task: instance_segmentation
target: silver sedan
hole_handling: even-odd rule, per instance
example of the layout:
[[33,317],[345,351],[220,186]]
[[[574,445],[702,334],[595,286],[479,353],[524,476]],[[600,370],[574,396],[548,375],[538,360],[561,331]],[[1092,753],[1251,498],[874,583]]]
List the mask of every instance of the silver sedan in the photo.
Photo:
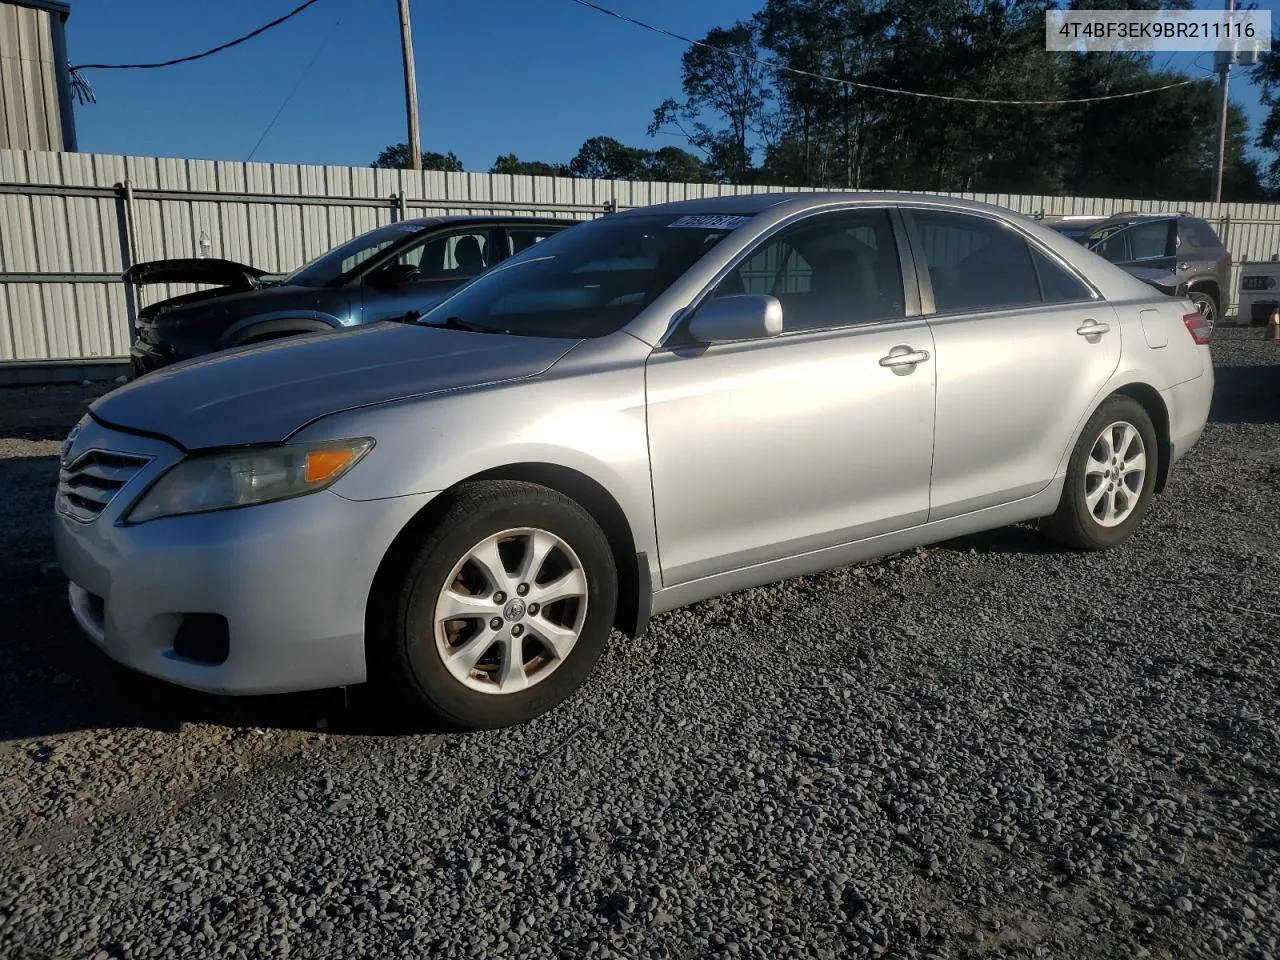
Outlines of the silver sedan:
[[1057,233],[998,207],[921,196],[864,193],[726,197],[639,209],[570,228],[489,271],[416,320],[246,348],[174,366],[116,390],[96,402],[63,446],[54,531],[75,617],[92,640],[117,661],[183,686],[235,695],[379,682],[414,707],[463,728],[523,722],[560,702],[588,676],[611,630],[638,637],[650,616],[703,598],[1020,521],[1037,520],[1047,535],[1079,549],[1106,549],[1127,541],[1206,422],[1213,382],[1206,323],[1189,302],[1166,297]]

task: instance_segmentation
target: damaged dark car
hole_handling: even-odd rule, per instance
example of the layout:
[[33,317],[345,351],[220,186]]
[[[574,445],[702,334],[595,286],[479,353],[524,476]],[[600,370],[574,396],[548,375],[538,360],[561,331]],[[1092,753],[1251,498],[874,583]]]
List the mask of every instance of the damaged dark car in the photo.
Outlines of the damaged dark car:
[[416,218],[376,228],[329,251],[289,275],[271,274],[255,267],[217,258],[159,260],[135,265],[123,274],[124,282],[137,286],[176,283],[215,286],[148,304],[138,312],[135,341],[131,350],[131,377],[136,377],[181,361],[229,348],[413,316],[492,265],[577,223],[573,220],[492,216]]

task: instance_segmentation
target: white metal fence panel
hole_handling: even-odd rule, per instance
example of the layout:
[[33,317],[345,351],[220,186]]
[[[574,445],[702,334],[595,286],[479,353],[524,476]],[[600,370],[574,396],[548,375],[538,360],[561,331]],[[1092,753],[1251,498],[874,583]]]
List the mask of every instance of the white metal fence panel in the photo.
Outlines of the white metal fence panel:
[[[271,272],[290,271],[357,234],[404,217],[475,213],[505,213],[586,219],[600,215],[608,203],[622,209],[690,198],[774,192],[812,192],[809,188],[589,180],[500,174],[421,172],[359,168],[0,150],[0,362],[116,358],[128,355],[131,313],[144,303],[196,289],[188,285],[159,285],[138,291],[127,289],[118,276],[131,263],[163,258],[212,256],[247,262]],[[1128,210],[1183,209],[1212,221],[1236,259],[1229,299],[1234,302],[1241,260],[1267,260],[1280,250],[1280,205],[1191,202],[1178,204],[1120,199],[989,194],[947,194],[1002,205],[1027,215],[1108,214]]]

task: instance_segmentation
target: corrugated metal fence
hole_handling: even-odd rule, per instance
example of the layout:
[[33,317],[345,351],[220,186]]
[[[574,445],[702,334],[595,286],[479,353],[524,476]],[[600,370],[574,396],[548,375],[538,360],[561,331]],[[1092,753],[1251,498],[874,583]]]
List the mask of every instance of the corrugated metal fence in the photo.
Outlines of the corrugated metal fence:
[[[130,264],[159,258],[212,256],[247,262],[271,272],[289,271],[337,244],[371,228],[403,218],[438,214],[501,213],[566,216],[583,219],[600,215],[609,203],[620,209],[680,199],[801,189],[592,180],[469,173],[421,172],[26,151],[0,150],[0,362],[109,359],[127,356],[136,293],[118,278]],[[1182,209],[1213,221],[1238,262],[1265,259],[1280,251],[1280,205],[1190,203],[1174,204],[1117,199],[979,194],[951,194],[1002,205],[1026,214],[1108,214],[1128,210]],[[191,287],[146,287],[147,300],[169,296]]]

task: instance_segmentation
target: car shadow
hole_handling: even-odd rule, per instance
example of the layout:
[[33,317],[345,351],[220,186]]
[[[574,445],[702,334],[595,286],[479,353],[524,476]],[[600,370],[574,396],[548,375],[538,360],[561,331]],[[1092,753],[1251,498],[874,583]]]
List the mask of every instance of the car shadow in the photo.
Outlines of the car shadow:
[[1065,548],[1045,537],[1032,524],[1019,524],[962,536],[936,544],[929,548],[954,552],[974,552],[980,554],[1008,554],[1037,555],[1062,552]]
[[189,691],[145,676],[115,664],[84,636],[70,614],[66,598],[67,580],[57,566],[51,539],[51,511],[56,484],[57,458],[53,456],[0,458],[0,489],[6,490],[6,521],[0,528],[0,625],[0,743],[37,739],[79,731],[129,727],[176,731],[184,724],[208,724],[234,728],[267,728],[372,735],[442,732],[407,720],[365,687],[288,695],[229,698]]
[[444,729],[405,718],[365,686],[300,693],[246,697],[224,697],[187,690],[141,674],[114,663],[83,635],[65,607],[65,578],[55,572],[15,583],[17,604],[6,598],[0,605],[0,617],[13,626],[0,634],[0,658],[7,666],[0,684],[0,743],[47,738],[80,731],[139,728],[172,733],[191,723],[242,730],[263,729],[374,736],[441,733]]
[[1276,344],[1277,362],[1273,364],[1225,366],[1216,368],[1214,389],[1209,418],[1211,422],[1229,424],[1270,424],[1280,422],[1280,344]]

